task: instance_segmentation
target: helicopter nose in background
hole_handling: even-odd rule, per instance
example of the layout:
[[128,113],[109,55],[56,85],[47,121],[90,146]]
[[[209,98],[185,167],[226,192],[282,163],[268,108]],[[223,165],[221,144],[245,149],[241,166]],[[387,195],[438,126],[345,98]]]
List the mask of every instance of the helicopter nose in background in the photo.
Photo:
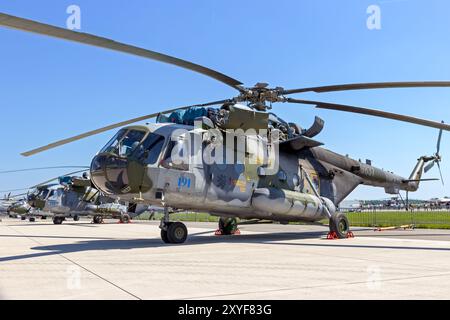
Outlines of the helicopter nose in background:
[[93,160],[91,166],[91,179],[95,186],[100,190],[108,194],[123,194],[131,191],[129,184],[128,173],[128,159],[109,154],[99,154]]

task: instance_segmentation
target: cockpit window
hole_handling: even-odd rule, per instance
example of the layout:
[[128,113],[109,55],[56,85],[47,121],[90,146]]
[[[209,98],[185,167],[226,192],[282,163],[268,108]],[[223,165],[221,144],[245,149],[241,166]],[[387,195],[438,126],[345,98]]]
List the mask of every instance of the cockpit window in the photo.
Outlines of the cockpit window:
[[49,192],[49,190],[48,189],[44,189],[40,191],[38,195],[43,199],[46,199]]
[[114,151],[117,147],[119,143],[122,139],[125,134],[126,134],[127,130],[123,129],[120,129],[116,134],[107,144],[100,152],[101,153],[114,152]]
[[165,139],[163,136],[154,133],[150,133],[141,145],[138,146],[135,152],[137,158],[147,164],[155,164],[159,157],[162,149],[164,145]]
[[125,157],[130,155],[137,148],[147,132],[137,130],[133,130],[121,129],[113,138],[101,151],[101,153],[113,153],[119,156]]
[[186,171],[189,170],[189,143],[184,140],[182,141],[170,141],[167,148],[164,158],[161,164],[164,168],[171,169]]

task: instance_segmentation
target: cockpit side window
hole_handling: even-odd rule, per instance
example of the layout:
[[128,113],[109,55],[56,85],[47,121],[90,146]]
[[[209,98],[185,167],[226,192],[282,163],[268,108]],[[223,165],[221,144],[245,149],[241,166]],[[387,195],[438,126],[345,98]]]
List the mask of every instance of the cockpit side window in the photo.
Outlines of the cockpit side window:
[[[178,161],[187,158],[185,157],[189,157],[189,144],[184,141],[170,141],[167,148],[163,161],[161,163],[162,166],[167,169],[172,169],[185,171],[189,171],[189,163],[186,163],[186,161]],[[175,156],[179,160],[177,161],[171,157]],[[174,153],[177,152],[177,154]]]
[[39,192],[39,196],[43,199],[46,199],[49,192],[49,190],[48,189],[44,189]]
[[162,136],[154,133],[150,133],[147,137],[142,144],[135,148],[135,154],[138,159],[147,164],[155,164],[158,160],[165,142],[165,138]]

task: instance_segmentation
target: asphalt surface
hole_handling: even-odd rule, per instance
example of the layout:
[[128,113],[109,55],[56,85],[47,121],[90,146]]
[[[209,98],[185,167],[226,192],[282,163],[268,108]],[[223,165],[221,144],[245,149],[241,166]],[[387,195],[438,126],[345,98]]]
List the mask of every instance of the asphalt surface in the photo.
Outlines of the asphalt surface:
[[242,236],[214,237],[215,223],[187,223],[190,233],[187,243],[180,245],[166,245],[160,240],[158,222],[135,222],[126,226],[113,221],[100,225],[93,225],[89,221],[67,222],[57,227],[49,221],[30,222],[3,218],[0,227],[0,298],[5,299],[446,299],[450,298],[450,230],[403,230],[376,232],[371,229],[355,229],[355,239],[337,240],[325,240],[328,229],[320,226],[292,225],[251,225],[242,227]]

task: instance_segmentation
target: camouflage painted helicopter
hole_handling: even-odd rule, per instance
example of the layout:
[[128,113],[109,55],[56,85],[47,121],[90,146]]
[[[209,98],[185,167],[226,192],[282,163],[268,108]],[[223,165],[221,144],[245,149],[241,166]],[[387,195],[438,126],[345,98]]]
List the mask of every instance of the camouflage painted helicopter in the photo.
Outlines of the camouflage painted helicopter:
[[[310,92],[317,93],[350,90],[419,87],[450,87],[450,82],[396,82],[347,84],[286,90],[280,87],[272,88],[262,82],[253,87],[244,87],[241,82],[209,68],[160,53],[117,42],[90,34],[80,33],[22,18],[0,14],[0,25],[7,27],[109,49],[171,64],[203,74],[230,86],[238,91],[238,95],[233,98],[159,112],[128,120],[66,139],[23,153],[28,156],[100,133],[124,126],[94,158],[91,167],[91,175],[94,185],[106,194],[126,201],[165,206],[166,210],[160,226],[162,240],[167,243],[184,243],[188,235],[185,225],[179,222],[170,222],[168,207],[206,212],[221,217],[218,231],[222,234],[232,234],[236,229],[236,218],[270,220],[285,223],[296,221],[314,222],[327,218],[330,222],[330,233],[340,239],[349,236],[349,223],[345,215],[335,209],[344,198],[360,184],[384,188],[387,193],[398,194],[400,190],[415,192],[419,187],[424,169],[427,171],[440,162],[439,148],[443,129],[450,132],[450,126],[443,123],[377,110],[346,105],[293,98],[289,95]],[[268,111],[274,103],[290,103],[311,105],[317,108],[356,113],[407,122],[439,129],[438,151],[432,156],[420,157],[410,176],[406,178],[322,148],[322,143],[313,138],[324,128],[324,121],[317,117],[312,127],[306,130],[294,123],[287,122]],[[157,124],[127,126],[150,118],[157,118]],[[206,155],[198,161],[197,154]]]
[[[44,219],[51,216],[54,224],[61,224],[68,218],[78,221],[83,216],[91,216],[93,219],[93,223],[98,224],[102,223],[105,217],[117,218],[123,223],[128,223],[134,217],[141,214],[147,210],[147,206],[132,204],[128,206],[111,197],[105,196],[97,189],[93,185],[87,173],[82,170],[52,179],[30,188],[31,192],[26,193],[26,199],[21,200],[14,203],[7,209],[10,216],[19,216],[24,220],[28,218],[33,223],[37,217]],[[84,172],[82,177],[72,175],[80,172]],[[58,180],[58,183],[49,184],[54,180]]]
[[11,218],[16,218],[21,215],[26,215],[30,211],[31,207],[27,202],[25,198],[23,197],[25,194],[11,196],[11,193],[6,196],[5,194],[4,200],[0,200],[0,214],[5,214]]

